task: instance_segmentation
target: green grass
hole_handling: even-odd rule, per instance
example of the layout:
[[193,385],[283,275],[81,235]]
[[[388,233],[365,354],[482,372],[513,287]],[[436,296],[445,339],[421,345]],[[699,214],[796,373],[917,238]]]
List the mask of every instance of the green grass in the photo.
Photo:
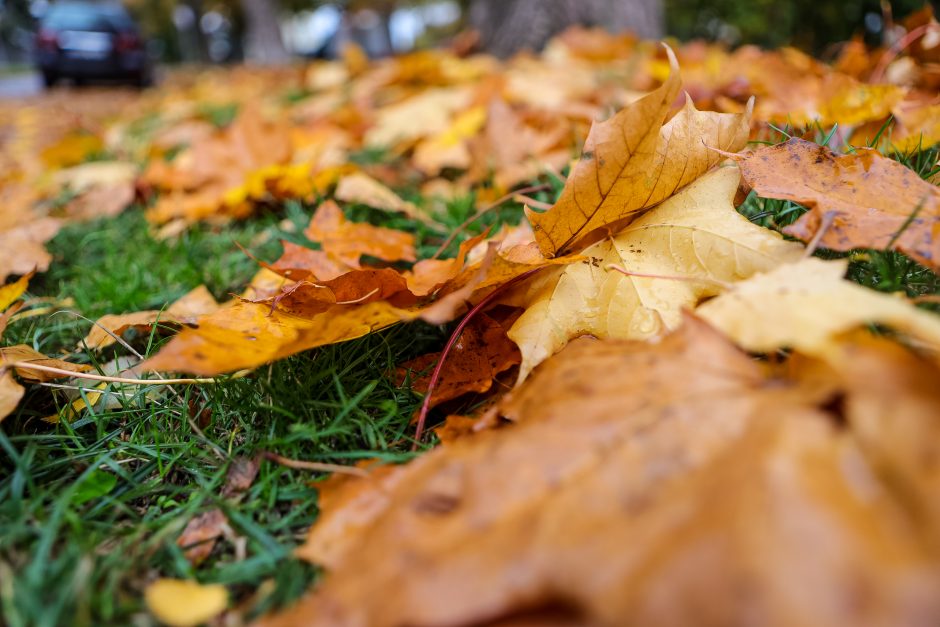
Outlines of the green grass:
[[[410,458],[412,418],[420,399],[407,388],[399,389],[386,376],[399,362],[440,347],[444,331],[423,324],[376,333],[361,340],[306,353],[257,370],[251,376],[210,385],[166,388],[111,386],[115,407],[86,412],[73,422],[50,425],[40,420],[65,406],[64,392],[33,386],[20,409],[3,423],[0,438],[0,605],[6,625],[84,625],[146,623],[150,620],[142,609],[142,587],[156,575],[196,578],[228,584],[237,599],[250,598],[254,613],[275,607],[299,595],[316,575],[313,569],[290,556],[317,514],[314,474],[264,462],[251,489],[237,503],[221,500],[220,491],[230,461],[269,451],[294,459],[346,463],[369,457],[398,462]],[[200,227],[176,242],[153,241],[139,211],[133,210],[110,222],[68,227],[51,245],[57,262],[31,286],[31,294],[70,296],[81,313],[92,318],[105,313],[160,307],[203,282],[219,297],[241,289],[258,267],[232,243],[267,242],[250,248],[263,257],[273,258],[279,251],[278,238],[295,234],[277,231],[275,218],[261,218],[217,233]],[[246,540],[246,559],[237,561],[232,543],[222,540],[209,560],[194,569],[173,542],[192,516],[218,506],[224,509],[236,534]],[[11,324],[5,342],[26,342],[52,354],[73,348],[91,324],[68,313]],[[161,338],[145,336],[132,341],[138,350],[152,353]],[[259,582],[273,582],[259,598],[255,594]],[[302,221],[308,217],[296,206],[290,216]],[[208,421],[199,429],[193,416]]]
[[[370,457],[397,463],[411,458],[412,418],[421,398],[406,386],[400,388],[386,376],[399,362],[441,348],[449,330],[416,323],[391,329],[351,342],[310,351],[258,369],[248,376],[207,385],[168,388],[110,385],[108,404],[83,413],[73,421],[50,424],[41,419],[61,412],[77,391],[31,386],[21,407],[0,426],[0,602],[4,625],[20,626],[153,624],[142,603],[143,587],[156,576],[187,577],[225,584],[251,616],[284,604],[300,595],[318,575],[315,569],[291,556],[318,513],[315,482],[323,476],[262,461],[258,476],[247,493],[233,500],[220,496],[228,466],[237,458],[254,458],[267,451],[298,460],[349,463]],[[162,307],[203,283],[220,299],[241,290],[258,266],[237,247],[236,242],[264,260],[277,258],[280,238],[305,243],[301,230],[309,219],[309,208],[290,202],[279,215],[265,215],[220,230],[198,226],[175,241],[155,241],[138,208],[113,220],[67,227],[50,245],[56,259],[48,272],[33,279],[30,295],[73,298],[75,310],[84,317]],[[916,295],[940,293],[940,278],[901,254],[877,251],[850,252],[850,277],[878,290]],[[16,322],[8,329],[3,343],[25,342],[50,355],[73,351],[91,323],[68,312]],[[209,560],[193,568],[174,542],[191,517],[216,507],[225,511],[238,542],[221,539]],[[348,217],[415,231],[420,256],[432,255],[446,234],[474,211],[473,197],[450,202],[442,218],[444,232],[362,207],[347,208]],[[776,229],[792,222],[806,209],[790,202],[761,199],[752,194],[739,210],[755,222]],[[469,227],[463,237],[521,218],[521,206],[510,202]],[[937,161],[936,150],[902,158],[928,177]],[[158,333],[129,338],[135,349],[149,355],[166,339]],[[117,346],[100,355],[78,354],[86,363],[101,364],[128,351]],[[553,202],[562,185],[552,180],[551,189],[534,195],[541,201]],[[382,162],[379,152],[357,155],[361,163]],[[401,190],[411,200],[422,201],[415,190]],[[282,230],[284,218],[294,227]],[[243,557],[235,545],[244,542]]]

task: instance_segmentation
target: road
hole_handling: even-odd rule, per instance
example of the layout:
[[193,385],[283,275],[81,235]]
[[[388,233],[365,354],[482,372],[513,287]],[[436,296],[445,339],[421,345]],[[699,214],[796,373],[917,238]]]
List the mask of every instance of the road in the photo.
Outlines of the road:
[[5,76],[0,76],[0,99],[23,98],[36,95],[40,93],[42,89],[41,77],[38,73],[30,72],[26,72]]

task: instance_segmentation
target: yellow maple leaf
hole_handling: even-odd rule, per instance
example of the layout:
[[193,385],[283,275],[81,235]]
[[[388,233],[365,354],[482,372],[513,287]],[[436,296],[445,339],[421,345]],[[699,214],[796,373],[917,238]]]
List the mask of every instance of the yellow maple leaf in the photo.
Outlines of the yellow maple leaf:
[[681,111],[666,124],[662,123],[679,93],[680,83],[678,64],[672,51],[667,48],[673,72],[661,87],[628,106],[606,121],[594,123],[585,143],[581,158],[570,175],[557,203],[545,213],[527,212],[541,251],[547,256],[572,250],[593,231],[626,218],[667,198],[721,161],[723,157],[712,149],[731,150],[742,149],[748,140],[751,105],[741,114],[725,114],[697,111],[689,98]]
[[769,352],[787,346],[804,354],[824,358],[835,354],[838,335],[869,324],[884,324],[935,351],[940,351],[940,317],[917,308],[906,300],[879,293],[843,279],[848,265],[846,260],[825,261],[814,258],[808,258],[797,263],[787,264],[739,283],[731,290],[705,303],[696,310],[697,314],[725,333],[746,350],[757,352]]
[[[802,245],[784,241],[781,235],[753,224],[735,211],[732,202],[740,177],[736,168],[721,168],[705,176],[636,221],[618,235],[587,248],[582,254],[584,261],[569,265],[535,281],[524,296],[514,303],[527,307],[508,334],[520,347],[523,357],[519,380],[523,380],[536,365],[564,347],[570,339],[582,335],[637,339],[652,337],[680,324],[682,307],[692,307],[703,298],[720,293],[724,283],[740,280],[801,256]],[[619,264],[634,275],[629,276],[607,269],[610,264]]]

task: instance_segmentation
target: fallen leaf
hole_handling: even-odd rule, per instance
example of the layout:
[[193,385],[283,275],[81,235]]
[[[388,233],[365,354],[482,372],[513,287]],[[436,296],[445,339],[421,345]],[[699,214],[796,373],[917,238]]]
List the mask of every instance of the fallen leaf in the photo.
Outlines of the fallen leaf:
[[935,269],[940,268],[940,191],[902,164],[883,156],[873,149],[859,148],[853,153],[840,155],[814,143],[796,138],[775,146],[762,146],[737,158],[744,180],[762,197],[791,200],[812,208],[783,232],[808,241],[822,229],[821,246],[843,251],[855,248],[883,249],[892,247]]
[[176,544],[181,548],[186,559],[193,565],[198,565],[210,556],[216,544],[216,540],[224,534],[224,528],[228,526],[228,520],[220,509],[215,508],[189,520],[181,535],[177,539]]
[[845,412],[860,445],[871,463],[909,496],[912,509],[918,513],[926,533],[935,548],[940,545],[940,504],[933,496],[940,487],[940,469],[933,463],[940,440],[940,423],[936,409],[937,391],[936,366],[894,342],[869,336],[840,346],[836,375],[847,392]]
[[[439,381],[433,392],[431,407],[471,392],[482,393],[489,391],[496,376],[519,363],[521,358],[517,347],[506,335],[506,329],[495,320],[484,314],[477,314],[464,330],[445,360],[441,372]],[[403,381],[409,374],[415,375],[411,382],[411,387],[416,392],[426,394],[433,369],[442,357],[440,352],[425,355],[401,364],[397,369],[399,380]]]
[[111,187],[95,187],[83,193],[69,202],[64,209],[65,216],[73,220],[88,220],[100,218],[111,218],[122,212],[133,202],[136,193],[132,184]]
[[161,371],[178,371],[210,376],[246,368],[252,368],[311,348],[354,339],[401,321],[403,316],[401,311],[383,302],[376,302],[354,307],[335,305],[310,319],[294,316],[276,309],[272,311],[270,305],[248,302],[240,302],[200,318],[196,329],[184,329],[152,357],[142,364],[140,368]]
[[92,188],[99,187],[112,188],[134,183],[137,173],[136,167],[131,163],[116,161],[96,161],[57,171],[54,176],[55,183],[62,188],[67,188],[74,193],[81,194]]
[[24,305],[24,301],[18,301],[8,306],[8,308],[0,314],[0,337],[1,339],[9,323],[17,313]]
[[[550,616],[564,624],[731,625],[757,620],[774,624],[899,624],[916,615],[930,622],[939,616],[937,553],[921,532],[922,523],[891,479],[895,464],[873,465],[853,430],[840,427],[825,407],[828,400],[792,381],[766,377],[760,366],[705,325],[691,318],[677,332],[656,343],[580,340],[544,366],[500,405],[499,412],[516,424],[460,439],[374,478],[346,482],[349,493],[333,496],[298,555],[328,568],[324,580],[293,608],[261,620],[262,627],[331,625],[517,624]],[[940,402],[935,384],[919,391],[924,403],[920,419],[936,424]],[[846,600],[859,587],[867,592],[862,605]],[[897,363],[878,357],[876,373]],[[890,407],[877,427],[890,429]],[[857,382],[842,389],[849,403]]]
[[228,607],[228,594],[224,586],[216,584],[201,584],[195,581],[163,578],[148,585],[145,591],[145,601],[150,612],[160,621],[172,627],[194,627],[211,619],[222,613]]
[[0,312],[5,311],[9,306],[20,298],[24,294],[34,273],[30,272],[23,275],[17,280],[4,285],[0,286]]
[[172,303],[166,310],[166,312],[185,324],[192,324],[197,317],[216,310],[220,305],[205,285],[199,285]]
[[[218,539],[224,535],[232,539],[234,534],[224,513],[218,508],[214,508],[191,519],[175,543],[184,550],[184,555],[191,564],[198,565],[210,556]],[[221,493],[222,498],[229,499],[234,502],[250,488],[256,477],[259,470],[259,458],[235,457],[229,466]]]
[[407,217],[427,223],[431,222],[430,218],[420,209],[412,203],[402,199],[390,189],[362,172],[349,175],[341,178],[334,193],[335,199],[346,202],[361,204],[386,211],[401,213]]
[[56,235],[61,226],[61,221],[50,218],[40,218],[14,228],[0,232],[0,249],[5,253],[0,258],[0,282],[4,281],[11,275],[24,275],[34,271],[42,272],[48,269],[52,258],[43,245]]
[[223,498],[231,498],[240,495],[249,489],[257,476],[260,467],[259,458],[236,457],[231,463],[227,471],[225,482],[221,494]]
[[479,133],[486,121],[487,113],[485,108],[481,106],[475,106],[455,116],[451,126],[443,132],[418,144],[414,152],[413,161],[416,167],[427,175],[435,175],[445,168],[467,169],[471,164],[471,155],[465,142]]
[[298,281],[309,279],[330,280],[338,277],[354,268],[334,258],[323,250],[314,250],[282,239],[283,253],[276,261],[270,264],[261,264],[267,268],[286,278]]
[[[339,207],[332,201],[327,201],[319,206],[304,233],[308,239],[319,244],[324,252],[336,259],[352,267],[357,267],[363,254],[385,261],[415,261],[414,236],[403,231],[348,221]],[[280,260],[274,265],[283,264]]]
[[[732,203],[741,176],[735,168],[721,168],[704,176],[633,223],[615,237],[599,242],[581,252],[584,260],[538,276],[521,296],[510,298],[510,303],[526,309],[509,331],[509,337],[519,345],[523,358],[518,380],[523,381],[532,368],[562,348],[571,339],[580,335],[638,339],[653,337],[679,325],[682,309],[694,307],[700,300],[721,293],[723,284],[746,278],[800,257],[803,246],[785,241],[778,234],[755,225],[736,212]],[[648,276],[626,276],[607,267],[611,264],[620,265],[628,271]]]
[[[75,364],[59,359],[49,357],[26,345],[13,345],[15,346],[0,347],[0,366],[7,364],[18,364],[26,362],[65,370],[75,373],[87,372],[92,368],[85,364]],[[66,375],[51,373],[33,369],[23,366],[16,365],[11,367],[21,379],[31,383],[48,382]]]
[[399,143],[411,141],[445,132],[450,124],[452,112],[464,108],[470,101],[471,95],[468,90],[461,88],[436,88],[427,90],[403,101],[382,108],[378,113],[375,125],[369,129],[364,139],[364,144],[368,146],[389,147]]
[[568,178],[559,200],[545,213],[526,212],[541,250],[546,257],[570,250],[594,231],[661,202],[720,162],[723,157],[713,149],[743,148],[748,138],[750,110],[743,114],[723,114],[697,111],[689,98],[680,113],[663,126],[664,120],[680,89],[679,69],[673,53],[669,50],[672,73],[660,88],[625,108],[607,121],[594,123],[585,143],[581,158]]
[[195,288],[169,306],[166,310],[147,310],[122,314],[108,314],[98,319],[91,328],[81,344],[93,350],[100,350],[116,343],[115,336],[120,337],[128,330],[134,329],[140,332],[149,332],[156,324],[177,325],[194,324],[199,316],[216,311],[220,306],[205,286]]
[[12,370],[4,367],[0,367],[0,422],[13,412],[22,398],[25,392],[24,388],[15,381],[12,375]]
[[804,354],[823,359],[834,352],[840,335],[869,324],[885,325],[933,351],[940,352],[940,316],[920,309],[904,299],[882,294],[843,279],[849,263],[845,260],[824,261],[812,257],[796,263],[783,265],[736,284],[730,290],[700,305],[695,313],[721,330],[747,351],[767,353],[782,348],[793,348]]

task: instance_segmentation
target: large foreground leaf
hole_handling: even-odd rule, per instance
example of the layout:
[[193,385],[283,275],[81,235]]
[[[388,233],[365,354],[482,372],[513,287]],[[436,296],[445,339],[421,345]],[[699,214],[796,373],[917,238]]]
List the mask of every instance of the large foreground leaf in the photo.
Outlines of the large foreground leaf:
[[[609,625],[926,625],[940,620],[936,519],[909,508],[907,497],[918,471],[936,476],[931,462],[940,430],[940,402],[934,365],[878,346],[858,347],[867,365],[838,376],[829,370],[804,382],[765,377],[757,364],[703,324],[692,320],[659,344],[582,340],[548,363],[498,409],[516,425],[458,440],[401,467],[376,473],[374,480],[350,479],[349,495],[329,498],[337,507],[321,516],[301,554],[329,570],[321,586],[289,611],[261,622],[264,627],[296,626],[522,624]],[[897,371],[891,393],[918,399],[907,405],[907,432],[931,436],[930,443],[890,435],[892,409],[883,386],[869,387],[869,378]],[[846,415],[830,410],[833,398],[843,399]]]

